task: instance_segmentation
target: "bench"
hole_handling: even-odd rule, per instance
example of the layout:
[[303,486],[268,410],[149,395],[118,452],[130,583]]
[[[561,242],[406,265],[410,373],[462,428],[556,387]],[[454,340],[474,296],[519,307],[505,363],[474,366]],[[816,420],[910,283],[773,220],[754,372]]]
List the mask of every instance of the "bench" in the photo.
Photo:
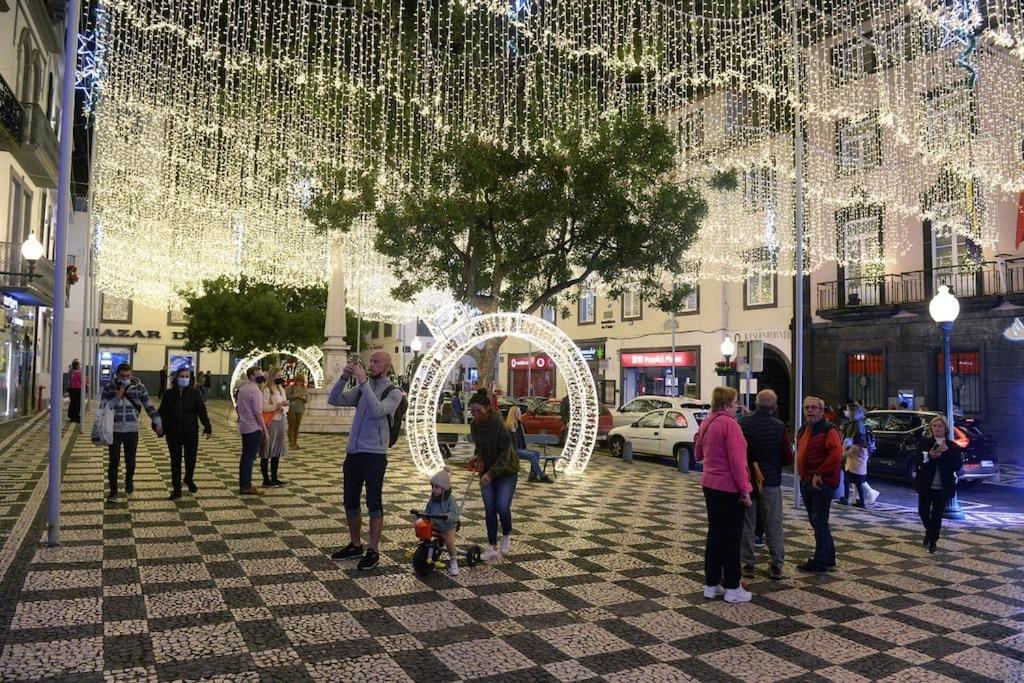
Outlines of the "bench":
[[552,471],[552,475],[555,475],[557,461],[566,459],[561,454],[555,455],[549,455],[546,448],[550,445],[558,445],[560,439],[558,435],[550,434],[525,434],[525,442],[528,449],[532,444],[541,445],[542,453],[539,460],[543,460],[542,471],[546,475],[550,463]]

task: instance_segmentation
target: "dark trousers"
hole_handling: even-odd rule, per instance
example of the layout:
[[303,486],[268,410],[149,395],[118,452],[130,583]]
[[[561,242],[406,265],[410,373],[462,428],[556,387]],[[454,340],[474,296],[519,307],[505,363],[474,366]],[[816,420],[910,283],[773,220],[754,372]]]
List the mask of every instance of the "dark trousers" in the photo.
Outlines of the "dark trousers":
[[849,498],[849,491],[852,486],[856,486],[859,497],[859,504],[866,507],[866,495],[865,491],[866,475],[852,473],[847,471],[845,474],[845,481],[842,501],[845,503]]
[[708,529],[705,550],[705,586],[714,586],[720,584],[727,589],[734,589],[740,587],[740,548],[743,530],[745,507],[740,501],[739,494],[721,491],[704,487],[703,490],[706,504]]
[[812,562],[820,567],[828,568],[835,565],[835,547],[829,524],[830,507],[835,494],[835,489],[824,484],[815,489],[810,482],[800,481],[801,494],[815,537],[815,549]]
[[940,489],[933,489],[929,488],[919,492],[919,500],[918,511],[925,528],[926,537],[929,542],[937,542],[939,538],[943,514],[949,497]]
[[348,518],[360,517],[361,511],[360,501],[364,485],[366,490],[366,504],[370,519],[383,517],[382,490],[387,464],[387,458],[385,454],[365,453],[347,453],[343,465],[343,506]]
[[252,485],[252,469],[260,448],[260,445],[263,435],[262,429],[242,435],[242,451],[239,468],[239,485],[240,489],[249,489]]
[[81,423],[81,388],[69,388],[69,397],[68,420],[72,422]]
[[113,432],[113,442],[108,447],[108,483],[110,495],[116,495],[118,491],[117,485],[121,446],[124,445],[125,471],[125,490],[130,493],[133,488],[133,478],[135,469],[136,457],[139,436],[137,432]]
[[197,455],[199,435],[197,430],[176,434],[166,434],[167,445],[169,449],[173,491],[180,493],[182,488],[181,464],[184,455],[185,475],[184,480],[186,484],[192,484],[193,480]]
[[518,480],[518,473],[504,475],[493,480],[485,486],[480,487],[485,510],[485,522],[489,545],[497,545],[497,532],[499,520],[503,535],[510,535],[512,528],[511,506]]

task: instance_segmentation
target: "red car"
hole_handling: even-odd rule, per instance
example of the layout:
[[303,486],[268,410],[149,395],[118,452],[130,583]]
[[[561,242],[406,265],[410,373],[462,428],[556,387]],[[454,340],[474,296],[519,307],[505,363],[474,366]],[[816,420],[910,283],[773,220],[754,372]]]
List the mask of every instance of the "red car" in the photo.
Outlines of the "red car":
[[[564,445],[565,439],[565,426],[560,416],[560,400],[550,400],[540,403],[522,415],[522,423],[527,434],[554,434],[559,436],[559,445]],[[597,441],[603,445],[606,443],[608,434],[613,426],[612,414],[607,407],[601,404],[599,413]]]

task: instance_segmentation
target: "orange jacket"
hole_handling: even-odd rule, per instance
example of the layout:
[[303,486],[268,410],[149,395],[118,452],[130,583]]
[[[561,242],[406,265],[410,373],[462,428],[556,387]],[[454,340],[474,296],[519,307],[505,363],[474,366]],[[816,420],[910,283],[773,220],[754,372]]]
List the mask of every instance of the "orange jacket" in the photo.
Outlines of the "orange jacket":
[[823,419],[810,428],[802,427],[798,440],[797,466],[801,480],[811,481],[815,474],[820,475],[823,482],[833,488],[838,487],[842,455],[842,443],[839,432],[834,426]]

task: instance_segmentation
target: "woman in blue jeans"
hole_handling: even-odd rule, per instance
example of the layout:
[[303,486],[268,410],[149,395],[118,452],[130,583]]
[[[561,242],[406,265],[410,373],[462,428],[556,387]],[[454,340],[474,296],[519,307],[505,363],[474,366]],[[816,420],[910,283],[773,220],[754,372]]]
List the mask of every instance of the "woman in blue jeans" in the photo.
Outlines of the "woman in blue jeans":
[[489,548],[482,553],[482,560],[495,560],[500,557],[497,545],[497,527],[500,520],[503,536],[500,554],[510,555],[511,505],[518,479],[519,469],[519,459],[512,445],[512,437],[498,411],[493,408],[490,398],[485,390],[480,390],[470,399],[469,409],[473,417],[471,432],[475,446],[475,456],[481,461],[480,478],[481,493],[485,509],[485,519],[488,537]]
[[506,426],[512,434],[514,448],[519,457],[527,459],[530,463],[530,473],[528,477],[528,482],[554,483],[551,478],[544,474],[540,466],[540,455],[538,451],[527,448],[525,437],[525,430],[521,420],[521,412],[518,406],[511,406],[508,411],[505,421]]

